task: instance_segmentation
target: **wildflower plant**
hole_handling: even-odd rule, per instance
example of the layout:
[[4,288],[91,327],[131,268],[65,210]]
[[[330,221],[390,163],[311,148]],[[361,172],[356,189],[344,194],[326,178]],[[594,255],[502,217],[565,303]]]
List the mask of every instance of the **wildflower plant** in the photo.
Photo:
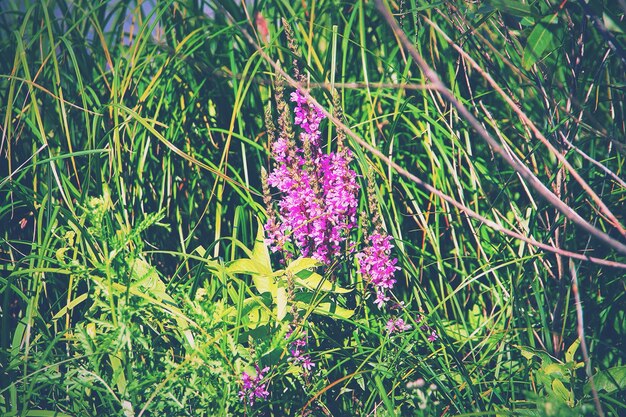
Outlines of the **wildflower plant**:
[[[112,7],[108,1],[5,1],[0,26],[2,117],[0,163],[0,415],[324,416],[559,415],[626,415],[626,321],[624,287],[626,228],[624,224],[626,133],[624,80],[626,29],[624,1],[568,2],[440,2],[376,1],[360,2],[304,1],[135,2],[137,7]],[[255,225],[256,193],[263,183],[267,215]],[[267,85],[279,54],[290,77]],[[326,80],[341,90],[331,104]],[[269,101],[267,120],[261,127],[259,110]],[[278,17],[297,22],[293,33]],[[268,153],[258,158],[268,137]],[[277,44],[280,30],[288,40]]]
[[[353,157],[350,150],[342,146],[335,152],[329,150],[325,152],[320,145],[320,123],[325,118],[320,109],[308,101],[299,89],[291,93],[291,101],[295,103],[294,122],[299,128],[298,140],[294,139],[289,118],[284,114],[283,89],[279,81],[276,90],[276,100],[281,111],[279,122],[280,135],[272,142],[271,146],[274,168],[267,178],[267,183],[280,192],[277,217],[274,217],[274,209],[268,210],[270,216],[265,227],[268,234],[267,242],[273,252],[285,250],[288,241],[301,256],[315,258],[326,265],[341,252],[342,246],[356,224],[357,195],[359,187],[356,181],[356,173],[348,166]],[[287,257],[292,257],[294,253],[286,252]]]
[[[295,287],[332,292],[345,292],[314,271],[315,267],[327,267],[338,257],[349,260],[375,295],[375,305],[382,310],[391,298],[390,294],[396,281],[397,259],[392,257],[392,238],[384,230],[375,202],[372,181],[368,191],[369,210],[373,215],[373,221],[360,221],[372,232],[366,233],[361,250],[357,252],[357,242],[353,233],[359,223],[357,216],[361,189],[357,181],[358,175],[350,165],[354,158],[352,151],[345,146],[343,133],[338,128],[336,140],[327,147],[322,146],[321,131],[325,116],[321,109],[303,92],[305,81],[295,59],[294,64],[295,78],[301,83],[300,87],[289,93],[289,103],[285,98],[286,94],[283,80],[279,77],[276,81],[274,91],[275,108],[278,115],[275,126],[270,105],[265,115],[272,160],[271,172],[262,171],[263,190],[267,216],[263,229],[266,249],[278,256],[282,264],[287,266],[283,277],[277,280],[256,277],[257,287],[267,289],[272,293],[277,307],[276,316],[277,320],[290,319],[285,336],[287,362],[299,368],[305,384],[317,365],[310,355],[307,328],[313,324],[299,315],[299,310],[321,305],[316,296],[305,298]],[[251,406],[255,400],[267,398],[266,385],[248,374],[243,374],[240,398]],[[387,324],[388,334],[412,329],[402,318],[391,318]],[[321,296],[331,307],[322,310],[323,315],[339,308],[331,297]],[[341,117],[339,102],[335,94],[334,106],[335,116]],[[264,375],[264,369],[258,370],[257,375]],[[292,305],[287,316],[287,304]],[[263,395],[256,395],[256,388]]]
[[251,406],[254,405],[255,400],[264,400],[268,398],[269,394],[267,387],[267,382],[265,378],[270,368],[267,366],[262,369],[255,363],[255,372],[251,374],[243,370],[241,377],[242,387],[238,394],[241,400]]

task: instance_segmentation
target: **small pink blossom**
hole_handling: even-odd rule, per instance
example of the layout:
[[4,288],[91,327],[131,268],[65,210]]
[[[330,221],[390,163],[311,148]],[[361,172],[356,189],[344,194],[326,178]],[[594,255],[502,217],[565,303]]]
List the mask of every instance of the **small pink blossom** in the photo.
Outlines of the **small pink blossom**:
[[[290,347],[289,352],[291,356],[290,360],[294,363],[299,364],[307,371],[311,371],[315,364],[311,359],[309,355],[304,353],[307,345],[307,337],[305,333],[301,333],[298,338],[290,342]],[[293,336],[293,331],[291,328],[286,334],[285,338],[289,339]]]
[[255,377],[250,375],[244,371],[241,376],[242,388],[238,393],[240,400],[245,402],[251,406],[253,405],[256,399],[267,399],[269,395],[267,388],[267,383],[263,382],[264,377],[270,368],[268,366],[261,369],[255,364],[256,373]]
[[366,281],[374,286],[376,293],[376,297],[375,304],[381,309],[390,298],[385,293],[395,285],[394,272],[400,268],[395,266],[397,262],[396,258],[391,259],[391,236],[376,231],[367,238],[369,245],[360,252],[356,256],[360,264],[360,272]]
[[300,362],[301,365],[305,370],[310,372],[313,367],[315,367],[315,363],[312,362],[310,357],[308,355],[304,357]]
[[399,318],[395,319],[392,318],[387,321],[386,327],[388,334],[391,334],[397,332],[402,332],[411,329],[411,327],[409,324],[405,323],[403,319]]
[[433,342],[437,340],[439,338],[435,330],[432,330],[432,331],[428,337],[429,338],[427,338],[429,342]]

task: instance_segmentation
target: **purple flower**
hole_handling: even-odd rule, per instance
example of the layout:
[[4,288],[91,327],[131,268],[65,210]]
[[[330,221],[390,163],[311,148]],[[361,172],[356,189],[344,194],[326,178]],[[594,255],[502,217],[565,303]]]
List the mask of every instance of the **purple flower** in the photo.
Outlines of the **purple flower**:
[[388,334],[391,334],[395,332],[402,332],[411,329],[411,327],[409,324],[405,323],[403,319],[399,318],[395,319],[392,318],[387,322],[386,327]]
[[396,258],[391,259],[391,250],[393,246],[390,242],[391,236],[382,234],[377,230],[367,238],[369,245],[358,254],[356,256],[360,264],[360,272],[366,281],[374,286],[377,294],[375,304],[381,309],[390,298],[385,293],[395,285],[394,272],[400,268],[395,266],[397,262]]
[[315,364],[316,363],[313,363],[308,355],[306,356],[304,356],[302,360],[300,362],[301,365],[305,370],[310,372],[313,366],[314,368]]
[[[307,343],[307,338],[306,333],[301,333],[298,338],[290,342],[290,347],[289,351],[291,355],[290,359],[294,364],[299,364],[309,373],[316,364],[311,360],[310,356],[304,353]],[[291,338],[293,334],[293,330],[289,329],[285,337],[287,339]]]
[[344,148],[337,152],[323,152],[320,146],[320,134],[319,127],[324,116],[319,108],[308,102],[299,90],[291,93],[291,101],[296,103],[294,122],[300,129],[298,142],[281,136],[272,145],[272,155],[276,165],[267,180],[268,185],[277,189],[280,193],[276,219],[269,219],[265,226],[267,243],[273,252],[283,250],[287,242],[291,242],[302,256],[314,258],[326,264],[339,255],[350,232],[356,225],[357,198],[359,187],[356,181],[356,174],[349,166],[353,157],[351,152]]
[[319,137],[320,137],[319,126],[321,122],[325,117],[319,108],[309,103],[299,90],[291,93],[291,101],[296,103],[296,107],[294,111],[295,116],[294,120],[294,124],[300,127],[303,131],[300,136],[303,141],[309,141],[316,146],[318,145]]
[[378,290],[377,289],[376,295],[376,299],[373,303],[380,309],[384,308],[383,307],[390,298],[386,295],[384,291]]
[[269,395],[267,388],[267,383],[263,383],[263,380],[266,374],[269,370],[269,367],[265,367],[261,370],[256,363],[255,365],[256,373],[255,377],[250,375],[244,371],[241,376],[242,388],[238,394],[241,401],[246,402],[251,406],[253,405],[256,399],[267,399]]
[[431,334],[427,338],[429,342],[433,342],[437,340],[438,338],[438,336],[435,330],[432,330]]

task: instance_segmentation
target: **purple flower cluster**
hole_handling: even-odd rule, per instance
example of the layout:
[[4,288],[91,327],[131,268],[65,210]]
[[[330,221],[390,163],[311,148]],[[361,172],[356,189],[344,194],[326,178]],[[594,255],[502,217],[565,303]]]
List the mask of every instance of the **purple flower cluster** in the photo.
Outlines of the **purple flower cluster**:
[[[309,355],[305,353],[305,349],[307,345],[307,338],[306,334],[301,334],[299,338],[297,338],[290,343],[289,351],[293,362],[300,365],[304,368],[306,372],[310,372],[315,365],[312,361]],[[287,339],[291,338],[293,334],[293,330],[289,330],[285,337]]]
[[294,124],[298,126],[302,129],[300,136],[302,142],[310,141],[315,146],[319,146],[320,133],[319,128],[321,122],[325,117],[320,108],[317,107],[309,103],[307,99],[302,95],[300,91],[295,91],[291,93],[291,101],[296,103]]
[[269,395],[267,388],[267,383],[263,382],[264,377],[269,370],[269,367],[265,367],[261,369],[255,364],[256,373],[255,377],[250,375],[244,371],[241,378],[242,384],[242,388],[238,393],[240,400],[246,402],[251,406],[253,405],[256,399],[267,399]]
[[394,272],[400,268],[395,266],[397,262],[396,258],[391,259],[391,236],[382,233],[377,230],[367,238],[369,245],[360,252],[356,256],[360,264],[360,272],[366,281],[374,286],[376,293],[376,297],[375,304],[381,309],[389,299],[387,292],[395,285]]
[[320,144],[320,124],[324,117],[320,109],[308,102],[299,90],[291,94],[291,101],[296,103],[294,123],[300,128],[298,143],[282,134],[272,143],[272,155],[276,163],[274,169],[268,176],[268,184],[281,192],[281,198],[278,204],[278,218],[269,218],[265,226],[267,234],[267,243],[274,252],[282,250],[287,242],[292,242],[299,250],[302,256],[310,256],[328,265],[340,252],[342,244],[346,239],[351,229],[356,226],[356,215],[358,186],[355,172],[348,167],[353,155],[348,148],[342,148],[335,152],[323,153]]
[[387,323],[386,325],[386,329],[389,335],[390,334],[397,332],[401,332],[412,329],[410,325],[404,322],[405,321],[401,318],[397,318],[397,319],[390,318]]

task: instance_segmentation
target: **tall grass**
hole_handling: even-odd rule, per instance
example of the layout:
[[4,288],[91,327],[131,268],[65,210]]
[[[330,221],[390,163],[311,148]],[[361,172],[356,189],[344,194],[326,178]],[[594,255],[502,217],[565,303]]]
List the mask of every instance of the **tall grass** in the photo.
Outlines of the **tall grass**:
[[[420,415],[621,415],[625,413],[625,254],[596,236],[624,243],[624,136],[624,12],[619,3],[404,1],[385,3],[409,41],[404,43],[372,2],[205,1],[99,2],[51,0],[6,3],[0,12],[0,84],[2,123],[0,194],[0,260],[0,413],[8,416],[173,415]],[[273,100],[279,71],[293,76],[293,58],[281,19],[289,22],[306,78],[305,88],[329,113],[340,103],[349,146],[361,191],[359,212],[372,219],[379,210],[386,231],[393,237],[399,268],[394,295],[404,307],[379,311],[349,252],[327,268],[314,269],[323,279],[311,286],[313,269],[275,263],[258,232],[266,217],[260,171],[272,167],[264,109]],[[242,373],[255,374],[254,365],[268,366],[268,398],[250,405],[239,398]],[[317,366],[309,373],[290,360],[289,320],[308,335],[307,349]],[[284,270],[301,280],[292,285],[301,320],[279,312],[282,294],[267,276],[280,277]],[[522,165],[557,198],[594,228],[595,236],[541,195],[517,168]],[[505,162],[458,108],[465,107],[514,164]],[[333,148],[338,130],[335,122],[321,125],[328,150]],[[414,59],[421,56],[448,90],[437,87]],[[412,328],[389,335],[386,321],[400,317]],[[361,223],[352,236],[361,245],[368,229]],[[368,177],[378,206],[367,205]]]

